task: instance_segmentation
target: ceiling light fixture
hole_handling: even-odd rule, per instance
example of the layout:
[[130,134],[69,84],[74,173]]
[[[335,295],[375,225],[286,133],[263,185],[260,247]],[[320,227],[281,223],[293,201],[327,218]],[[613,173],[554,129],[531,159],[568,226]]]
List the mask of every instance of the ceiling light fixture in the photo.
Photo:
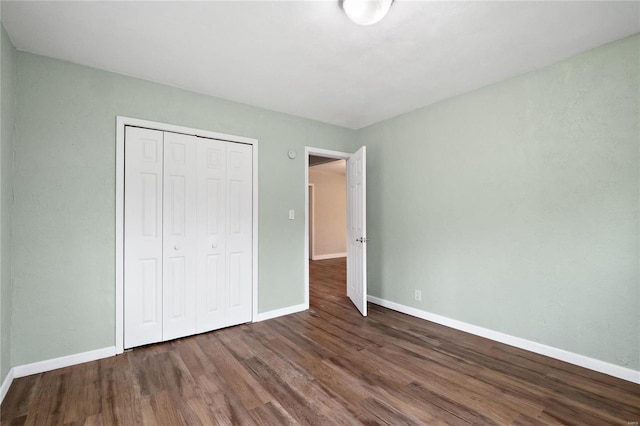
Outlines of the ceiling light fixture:
[[342,0],[342,7],[348,17],[355,23],[361,25],[371,25],[381,20],[388,12],[394,0]]

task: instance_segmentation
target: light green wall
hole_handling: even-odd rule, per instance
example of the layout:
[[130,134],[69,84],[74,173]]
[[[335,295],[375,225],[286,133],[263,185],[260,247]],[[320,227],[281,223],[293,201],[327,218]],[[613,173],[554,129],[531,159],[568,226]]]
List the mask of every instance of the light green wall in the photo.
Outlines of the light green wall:
[[0,107],[1,111],[0,128],[0,265],[0,384],[4,379],[11,366],[11,339],[12,286],[11,281],[11,212],[13,181],[13,164],[12,160],[15,135],[14,125],[15,117],[16,58],[17,53],[10,40],[3,26],[0,25],[0,41],[1,45],[0,64]]
[[[303,303],[304,159],[302,154],[294,160],[287,159],[287,151],[292,148],[302,153],[306,145],[347,151],[354,137],[353,131],[98,70],[21,52],[18,57],[17,146],[15,163],[14,252],[14,323],[12,335],[12,363],[18,365],[114,345],[115,155],[116,116],[121,115],[256,138],[259,142],[259,311],[263,312]],[[295,221],[288,220],[289,208],[299,212]]]
[[[357,133],[358,140],[369,147],[368,170],[369,294],[469,323],[638,370],[640,366],[639,187],[639,155],[640,39],[637,35],[579,55],[565,61],[368,127]],[[421,289],[423,302],[414,302],[414,289]]]

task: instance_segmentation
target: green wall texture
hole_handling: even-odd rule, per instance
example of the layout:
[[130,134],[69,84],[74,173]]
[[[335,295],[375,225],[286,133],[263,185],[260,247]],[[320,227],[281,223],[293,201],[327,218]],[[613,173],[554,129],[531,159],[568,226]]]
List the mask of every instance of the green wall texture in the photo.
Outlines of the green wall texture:
[[[114,345],[115,155],[116,116],[120,115],[256,138],[259,142],[259,313],[304,303],[303,237],[304,233],[304,159],[302,155],[291,161],[286,155],[290,148],[302,153],[307,145],[347,151],[354,137],[353,131],[240,104],[44,57],[20,52],[18,56],[18,73],[17,142],[15,162],[14,249],[13,273],[15,289],[13,305],[12,362],[18,365]],[[294,221],[288,220],[288,209],[294,209],[299,213]]]
[[0,107],[1,111],[0,128],[0,384],[4,379],[11,366],[11,323],[12,301],[11,266],[11,256],[12,246],[11,211],[13,184],[13,151],[15,136],[15,113],[16,61],[17,53],[10,41],[4,27],[0,25]]
[[[5,124],[14,119],[5,115],[5,55],[3,49],[2,184],[3,260],[5,253],[5,188],[13,187],[15,199],[11,214],[13,291],[2,267],[2,351],[6,352],[5,289],[11,291],[11,365],[20,365],[114,345],[115,117],[121,115],[256,138],[259,142],[259,312],[303,304],[304,198],[304,158],[288,160],[286,151],[311,146],[352,152],[361,145],[368,145],[369,294],[392,301],[634,369],[640,369],[639,218],[639,36],[635,36],[593,50],[557,64],[355,131],[345,129],[23,52],[17,52],[17,83],[8,83],[10,91],[17,90],[15,149],[12,177],[5,183]],[[413,301],[414,288],[422,290],[423,303]],[[294,222],[287,219],[289,208],[299,211]]]
[[[356,138],[368,147],[368,173],[369,291],[371,295],[472,324],[637,370],[640,366],[639,187],[639,155],[640,39],[637,35],[576,56],[559,63],[362,129]],[[414,301],[414,289],[422,290],[422,302]]]

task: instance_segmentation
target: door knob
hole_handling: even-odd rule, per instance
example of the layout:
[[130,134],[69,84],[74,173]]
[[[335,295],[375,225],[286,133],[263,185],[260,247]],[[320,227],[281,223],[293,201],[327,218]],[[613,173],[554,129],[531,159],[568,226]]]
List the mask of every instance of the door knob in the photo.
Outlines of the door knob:
[[215,249],[216,247],[217,249],[217,244],[212,244],[212,246],[211,247]]
[[356,239],[357,242],[364,243],[368,242],[370,239],[363,237]]
[[174,245],[174,250],[179,250],[180,249],[179,245]]

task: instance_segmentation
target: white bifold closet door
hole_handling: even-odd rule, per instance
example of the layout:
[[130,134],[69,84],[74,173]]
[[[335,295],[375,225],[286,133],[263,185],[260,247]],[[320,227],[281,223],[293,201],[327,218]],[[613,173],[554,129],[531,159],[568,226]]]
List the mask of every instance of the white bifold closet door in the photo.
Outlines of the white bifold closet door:
[[197,216],[197,139],[193,136],[164,132],[163,206],[162,210],[163,222],[163,252],[162,297],[163,341],[195,333],[196,314]]
[[252,178],[252,149],[251,145],[210,140],[199,138],[198,151],[198,210],[199,214],[197,237],[198,252],[197,256],[197,277],[198,287],[196,332],[202,332],[247,322],[251,320],[252,280],[252,219],[253,215]]
[[124,223],[124,296],[125,328],[124,332],[126,348],[162,341],[163,315],[162,305],[163,301],[162,277],[163,273],[163,220],[162,215],[163,183],[163,132],[127,127],[125,137],[125,187],[124,202],[125,206]]
[[167,340],[251,321],[252,273],[252,146],[154,130],[127,127],[125,137],[125,249],[124,274],[125,348]]

